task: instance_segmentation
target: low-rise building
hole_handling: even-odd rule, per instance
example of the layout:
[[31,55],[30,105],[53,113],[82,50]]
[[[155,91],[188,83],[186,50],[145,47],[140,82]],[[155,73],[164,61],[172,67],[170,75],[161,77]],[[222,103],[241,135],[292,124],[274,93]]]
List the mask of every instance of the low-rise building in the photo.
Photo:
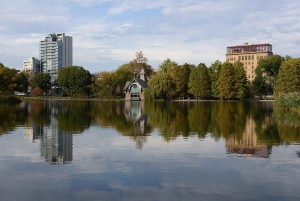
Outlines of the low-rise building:
[[35,58],[36,57],[31,57],[28,59],[23,61],[23,72],[29,73],[30,75],[30,77],[32,77],[36,74],[40,72],[41,72],[40,65],[40,60]]

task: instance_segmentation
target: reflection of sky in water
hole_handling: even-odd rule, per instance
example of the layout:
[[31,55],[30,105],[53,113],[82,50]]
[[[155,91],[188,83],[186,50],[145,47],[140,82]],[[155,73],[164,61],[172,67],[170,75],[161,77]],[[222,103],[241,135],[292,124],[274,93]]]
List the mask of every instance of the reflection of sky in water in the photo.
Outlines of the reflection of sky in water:
[[18,129],[9,135],[5,135],[0,138],[0,174],[1,178],[0,185],[0,200],[42,200],[99,200],[299,200],[300,160],[296,154],[300,146],[273,146],[271,158],[238,158],[226,154],[225,140],[215,141],[209,137],[203,140],[193,137],[187,139],[179,138],[169,143],[164,141],[155,131],[149,136],[142,150],[135,149],[135,143],[130,138],[119,135],[115,130],[92,127],[84,133],[73,137],[73,164],[59,165],[48,165],[40,155],[39,139],[32,143],[23,137],[23,129]]

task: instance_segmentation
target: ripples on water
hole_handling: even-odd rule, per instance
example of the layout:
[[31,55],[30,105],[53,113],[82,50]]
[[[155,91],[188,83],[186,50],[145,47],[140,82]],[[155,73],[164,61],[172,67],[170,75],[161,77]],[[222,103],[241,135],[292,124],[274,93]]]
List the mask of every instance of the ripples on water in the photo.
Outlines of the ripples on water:
[[273,103],[154,103],[148,105],[143,103],[106,102],[102,103],[90,102],[35,102],[31,101],[17,107],[0,107],[0,177],[0,200],[198,200],[299,200],[300,161],[299,156],[300,146],[299,118],[293,114],[281,113],[273,108]]

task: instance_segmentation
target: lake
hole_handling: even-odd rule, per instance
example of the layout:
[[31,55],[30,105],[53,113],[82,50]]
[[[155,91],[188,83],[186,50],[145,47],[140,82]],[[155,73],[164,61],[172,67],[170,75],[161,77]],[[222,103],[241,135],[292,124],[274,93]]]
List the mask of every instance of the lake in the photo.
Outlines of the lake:
[[283,201],[300,200],[300,117],[291,112],[278,110],[275,102],[169,102],[82,101],[31,100],[16,106],[0,105],[0,201],[37,200],[49,201],[54,200],[165,200],[262,200]]

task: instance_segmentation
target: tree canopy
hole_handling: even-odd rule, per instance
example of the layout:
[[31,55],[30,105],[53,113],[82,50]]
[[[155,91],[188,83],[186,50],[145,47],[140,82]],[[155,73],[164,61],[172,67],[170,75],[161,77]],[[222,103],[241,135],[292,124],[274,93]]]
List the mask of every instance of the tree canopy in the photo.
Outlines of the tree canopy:
[[45,92],[47,92],[51,87],[51,78],[49,74],[45,73],[39,73],[35,75],[31,78],[29,82],[33,90],[36,87],[38,87],[44,91]]
[[280,68],[278,75],[278,77],[275,88],[275,95],[277,95],[280,93],[299,92],[300,90],[300,58],[296,59],[288,59],[287,61],[283,62]]
[[197,68],[193,68],[191,72],[188,86],[189,88],[189,92],[195,96],[196,97],[204,98],[205,97],[209,97],[211,94],[211,82],[207,67],[206,66],[204,63],[200,63]]
[[91,83],[91,75],[89,71],[80,66],[72,66],[68,67],[64,67],[58,71],[58,76],[57,81],[58,85],[69,91],[71,93],[71,97],[74,94],[86,94],[88,91],[88,87]]
[[27,91],[28,86],[28,82],[24,73],[21,72],[21,73],[14,69],[9,69],[11,68],[5,67],[1,62],[0,64],[0,94],[13,94],[14,91],[25,92]]

